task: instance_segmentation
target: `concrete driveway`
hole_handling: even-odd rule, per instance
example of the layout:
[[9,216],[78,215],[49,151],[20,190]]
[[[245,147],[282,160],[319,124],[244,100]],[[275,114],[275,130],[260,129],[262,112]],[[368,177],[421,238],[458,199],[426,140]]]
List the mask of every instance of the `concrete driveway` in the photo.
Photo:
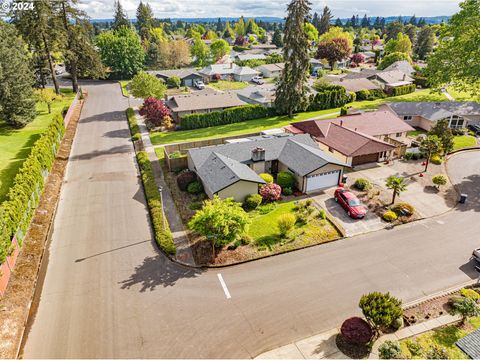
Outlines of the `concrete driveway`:
[[370,232],[379,230],[389,225],[385,222],[384,222],[375,214],[369,211],[364,219],[353,219],[347,215],[347,213],[334,199],[334,194],[335,188],[329,189],[319,194],[312,197],[316,204],[329,212],[334,219],[343,229],[348,237]]

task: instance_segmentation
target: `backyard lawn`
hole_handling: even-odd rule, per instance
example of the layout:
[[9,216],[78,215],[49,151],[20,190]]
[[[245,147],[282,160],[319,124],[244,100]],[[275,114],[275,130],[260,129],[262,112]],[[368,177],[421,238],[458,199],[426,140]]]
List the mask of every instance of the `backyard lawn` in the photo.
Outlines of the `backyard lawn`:
[[453,150],[457,150],[470,147],[477,145],[477,141],[476,141],[475,137],[469,135],[466,135],[462,136],[455,136],[454,139],[454,146]]
[[448,93],[456,100],[454,101],[480,101],[480,97],[477,96],[476,98],[469,93],[455,90],[454,89],[450,87],[451,88],[447,88]]
[[52,105],[52,113],[48,114],[47,106],[44,104],[37,104],[37,109],[38,115],[34,120],[22,129],[12,129],[6,124],[0,121],[0,203],[4,201],[10,187],[17,172],[30,152],[31,147],[50,123],[54,114],[61,112],[64,107],[69,106],[74,97],[74,93],[70,90],[62,89],[62,93],[65,95],[62,99],[56,100]]
[[459,340],[480,327],[480,317],[475,318],[471,318],[467,323],[470,330],[462,329],[455,325],[451,325],[440,328],[436,330],[430,331],[418,336],[413,339],[407,339],[400,342],[402,350],[402,355],[406,358],[422,358],[422,356],[411,356],[413,355],[408,348],[407,344],[412,342],[419,344],[424,352],[433,346],[438,346],[446,349],[450,359],[465,359],[469,358],[454,344]]
[[[285,116],[278,116],[213,127],[199,129],[186,131],[158,132],[154,132],[150,135],[152,143],[156,145],[203,140],[207,139],[239,135],[258,132],[269,129],[281,127],[285,126],[293,122],[300,121],[320,116],[324,116],[325,118],[338,117],[339,108],[334,109],[330,109],[312,112],[304,112],[297,114],[291,119]],[[447,101],[447,98],[442,94],[432,93],[427,89],[410,94],[371,101],[360,101],[347,104],[354,108],[363,109],[371,109],[376,108],[385,102],[416,101]]]
[[228,81],[222,80],[220,80],[216,82],[210,82],[209,85],[210,86],[218,90],[222,91],[237,90],[245,88],[249,86],[250,85],[246,82]]

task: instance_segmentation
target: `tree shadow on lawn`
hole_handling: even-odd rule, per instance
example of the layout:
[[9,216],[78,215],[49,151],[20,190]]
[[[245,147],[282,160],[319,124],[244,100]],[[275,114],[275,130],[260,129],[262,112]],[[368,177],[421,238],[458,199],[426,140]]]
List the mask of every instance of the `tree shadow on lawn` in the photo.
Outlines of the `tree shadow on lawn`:
[[444,347],[450,347],[454,346],[455,342],[456,342],[466,335],[465,331],[461,330],[461,329],[454,325],[450,325],[435,331],[432,335],[432,340],[436,343]]
[[29,137],[27,141],[19,151],[15,155],[14,159],[10,161],[9,165],[0,171],[0,203],[5,200],[9,190],[12,185],[13,185],[14,179],[19,170],[28,156],[30,155],[31,149],[34,144],[40,137],[41,133],[33,134]]

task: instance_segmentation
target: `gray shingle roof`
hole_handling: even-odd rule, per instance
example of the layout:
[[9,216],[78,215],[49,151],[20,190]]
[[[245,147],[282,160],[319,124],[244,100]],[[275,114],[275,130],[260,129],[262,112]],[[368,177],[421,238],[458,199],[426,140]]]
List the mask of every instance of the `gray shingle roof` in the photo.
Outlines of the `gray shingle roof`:
[[170,78],[168,77],[176,76],[182,79],[186,77],[191,75],[195,75],[199,77],[201,77],[201,75],[197,73],[195,69],[187,68],[182,69],[161,70],[155,71],[145,71],[148,73],[155,76],[160,75],[160,76]]
[[476,115],[480,115],[480,103],[474,102],[396,102],[387,104],[398,116],[420,116],[430,120],[435,121],[454,115],[463,116]]
[[468,335],[456,342],[456,345],[466,354],[472,359],[480,359],[480,329],[479,329]]
[[197,171],[198,174],[202,180],[204,186],[209,189],[211,193],[215,193],[241,180],[254,182],[262,184],[266,182],[261,178],[251,169],[247,166],[237,161],[220,154],[216,152],[212,152],[205,162]]
[[415,71],[415,70],[409,62],[405,60],[400,60],[402,61],[397,61],[392,64],[386,68],[385,67],[385,71],[396,70],[400,71],[408,75],[412,75]]
[[214,193],[240,180],[244,180],[263,183],[261,178],[247,166],[252,163],[252,150],[259,147],[265,150],[265,161],[278,160],[300,176],[304,176],[330,163],[342,166],[348,166],[318,148],[317,144],[308,134],[296,135],[282,134],[282,136],[274,136],[270,135],[251,137],[250,141],[198,148],[188,150],[189,155],[199,176],[206,187]]

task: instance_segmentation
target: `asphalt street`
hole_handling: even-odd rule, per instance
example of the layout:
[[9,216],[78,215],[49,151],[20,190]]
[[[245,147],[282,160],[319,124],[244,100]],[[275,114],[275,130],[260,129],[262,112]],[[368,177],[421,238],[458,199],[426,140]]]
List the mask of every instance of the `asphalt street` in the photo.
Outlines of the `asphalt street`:
[[249,358],[274,348],[336,327],[347,317],[358,313],[357,304],[361,294],[374,290],[389,291],[407,302],[477,277],[469,259],[472,249],[480,244],[479,233],[480,156],[476,151],[454,156],[448,163],[451,176],[461,189],[469,195],[468,203],[440,217],[331,243],[234,267],[206,271],[189,269],[170,262],[156,248],[150,231],[144,196],[141,190],[124,110],[128,105],[117,83],[101,83],[88,86],[89,94],[77,132],[55,222],[49,253],[49,261],[36,315],[32,320],[22,355],[27,358]]

